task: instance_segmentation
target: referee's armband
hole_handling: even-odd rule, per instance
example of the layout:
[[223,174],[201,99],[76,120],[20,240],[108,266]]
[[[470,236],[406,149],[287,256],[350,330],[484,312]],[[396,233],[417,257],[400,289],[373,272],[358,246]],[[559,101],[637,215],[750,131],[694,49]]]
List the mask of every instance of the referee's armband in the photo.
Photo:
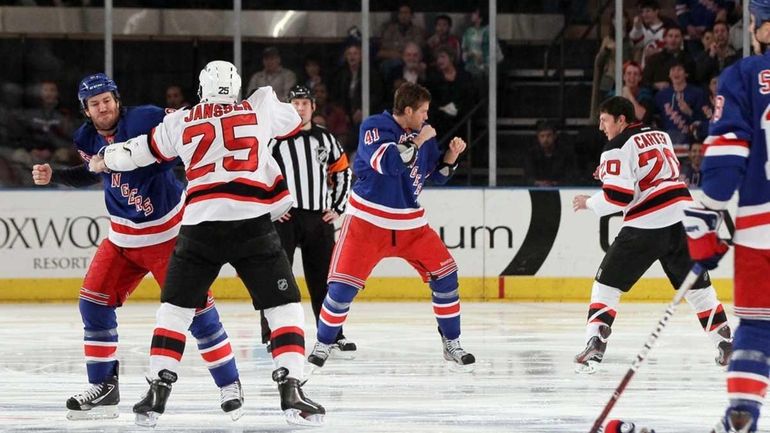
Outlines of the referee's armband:
[[417,146],[413,141],[409,140],[403,143],[395,145],[399,152],[403,163],[408,166],[412,164],[416,158],[417,152]]
[[459,164],[456,162],[453,164],[448,164],[442,161],[438,164],[438,165],[436,169],[442,176],[448,177],[453,175]]

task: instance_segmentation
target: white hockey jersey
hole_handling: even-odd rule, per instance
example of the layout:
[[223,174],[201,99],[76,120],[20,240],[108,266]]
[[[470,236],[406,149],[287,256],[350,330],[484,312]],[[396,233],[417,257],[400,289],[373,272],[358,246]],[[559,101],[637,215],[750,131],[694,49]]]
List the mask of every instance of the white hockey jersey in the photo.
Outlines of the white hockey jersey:
[[587,206],[600,216],[622,211],[624,215],[623,226],[643,228],[659,228],[669,226],[681,221],[683,215],[682,211],[692,199],[685,183],[679,180],[679,161],[675,155],[670,137],[667,133],[637,124],[631,125],[608,143],[602,151],[599,173],[603,190],[595,194],[586,202]]
[[292,134],[300,127],[301,119],[291,104],[279,102],[271,87],[262,87],[245,100],[236,104],[200,103],[191,108],[169,114],[150,134],[150,149],[156,158],[167,162],[179,156],[184,164],[188,181],[185,208],[182,225],[193,225],[205,221],[244,220],[269,213],[274,220],[291,207],[294,202],[278,165],[267,149],[270,138],[280,138]]

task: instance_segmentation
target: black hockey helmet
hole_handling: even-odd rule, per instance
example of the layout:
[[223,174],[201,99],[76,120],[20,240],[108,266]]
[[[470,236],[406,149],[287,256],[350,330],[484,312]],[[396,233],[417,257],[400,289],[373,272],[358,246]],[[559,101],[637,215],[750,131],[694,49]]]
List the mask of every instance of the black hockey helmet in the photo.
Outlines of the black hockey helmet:
[[313,103],[315,103],[315,99],[310,90],[306,86],[300,85],[296,85],[291,88],[288,94],[288,101],[290,102],[295,99],[309,99]]

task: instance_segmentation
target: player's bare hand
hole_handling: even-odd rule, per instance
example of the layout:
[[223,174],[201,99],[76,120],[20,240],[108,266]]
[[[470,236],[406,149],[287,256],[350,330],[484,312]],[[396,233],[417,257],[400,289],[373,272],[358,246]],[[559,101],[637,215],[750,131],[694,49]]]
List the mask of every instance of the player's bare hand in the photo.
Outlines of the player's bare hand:
[[420,131],[417,137],[415,138],[414,143],[419,147],[425,142],[436,136],[436,130],[430,124],[425,124]]
[[325,211],[324,209],[322,216],[322,220],[327,223],[331,224],[339,218],[339,214],[335,211],[330,209],[326,209]]
[[593,178],[597,180],[601,180],[601,174],[600,169],[601,171],[601,165],[598,165],[594,171],[593,174]]
[[94,155],[89,161],[89,171],[96,173],[100,173],[109,171],[104,161],[104,157],[100,155]]
[[459,137],[454,137],[449,143],[448,149],[446,154],[444,158],[444,162],[448,164],[454,164],[461,153],[466,149],[467,145],[463,139]]
[[588,195],[576,195],[573,199],[573,210],[576,211],[580,210],[587,209],[587,203],[586,205],[587,200],[591,197]]
[[32,177],[35,185],[46,185],[50,182],[52,175],[52,170],[49,164],[35,164],[32,168]]
[[286,213],[277,219],[278,222],[286,222],[290,220],[291,218],[291,216],[290,211]]

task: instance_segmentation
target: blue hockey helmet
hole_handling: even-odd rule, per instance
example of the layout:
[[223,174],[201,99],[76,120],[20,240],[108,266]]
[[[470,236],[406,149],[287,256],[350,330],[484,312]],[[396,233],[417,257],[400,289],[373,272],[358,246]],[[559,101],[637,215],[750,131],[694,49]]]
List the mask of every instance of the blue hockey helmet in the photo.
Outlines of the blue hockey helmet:
[[89,75],[82,79],[78,87],[78,99],[83,110],[87,109],[86,108],[88,98],[107,92],[112,92],[117,100],[119,97],[118,87],[114,81],[104,73],[96,73],[98,74]]
[[757,28],[766,21],[770,21],[770,0],[751,0],[749,6],[750,14],[754,17],[755,25]]

